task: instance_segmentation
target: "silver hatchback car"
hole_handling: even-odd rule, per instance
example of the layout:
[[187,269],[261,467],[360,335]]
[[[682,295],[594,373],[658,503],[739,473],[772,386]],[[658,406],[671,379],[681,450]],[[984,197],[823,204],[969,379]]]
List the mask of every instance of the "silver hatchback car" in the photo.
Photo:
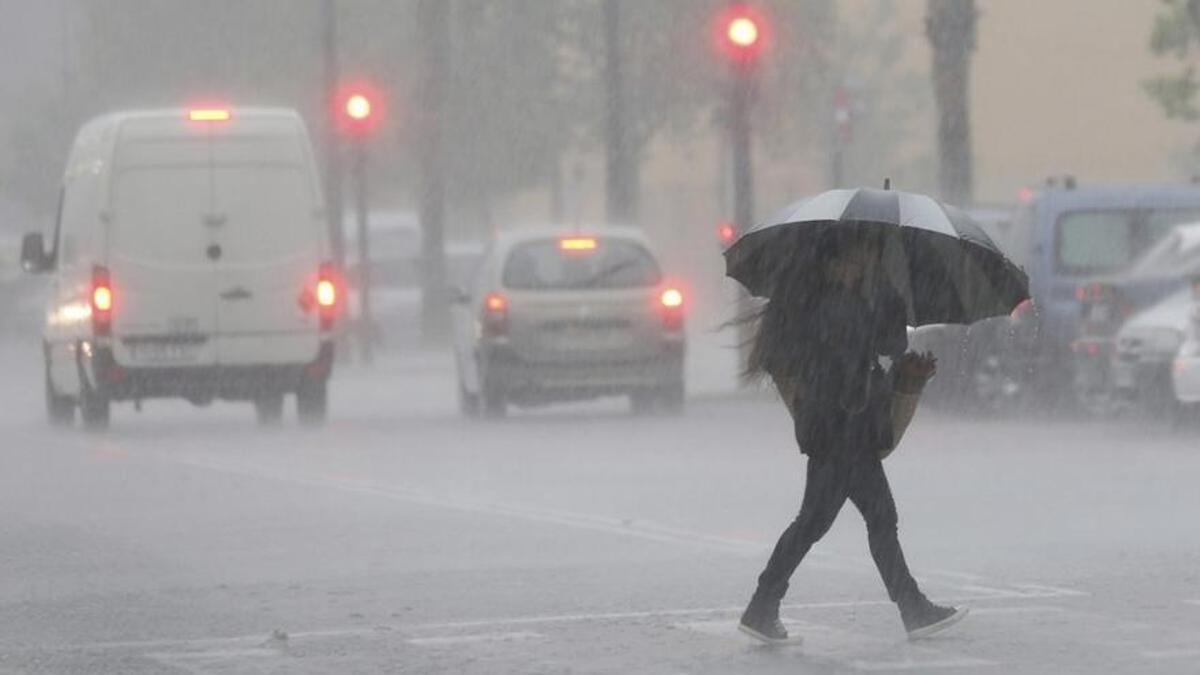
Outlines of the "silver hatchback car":
[[680,412],[684,404],[685,298],[679,287],[666,281],[644,235],[639,230],[607,228],[593,234],[564,233],[560,231],[523,231],[500,235],[485,253],[471,288],[457,292],[455,318],[455,347],[461,408],[465,415],[503,416],[510,405],[532,406],[611,395],[628,395],[634,411]]

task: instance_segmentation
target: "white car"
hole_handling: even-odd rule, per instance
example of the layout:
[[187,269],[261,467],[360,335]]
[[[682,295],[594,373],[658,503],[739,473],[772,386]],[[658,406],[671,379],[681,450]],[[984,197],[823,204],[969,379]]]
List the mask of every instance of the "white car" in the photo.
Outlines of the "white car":
[[1192,304],[1187,335],[1174,360],[1172,370],[1172,388],[1177,402],[1182,409],[1197,410],[1200,406],[1200,283],[1194,281],[1191,287]]
[[525,231],[500,235],[485,254],[471,289],[460,291],[455,310],[455,348],[463,413],[503,416],[509,404],[528,406],[609,395],[628,395],[635,410],[659,409],[675,413],[684,406],[684,293],[665,278],[642,232],[633,229],[607,228],[597,232]]
[[1200,406],[1200,340],[1193,336],[1183,344],[1174,362],[1172,377],[1172,384],[1176,402],[1192,408]]
[[1113,386],[1120,400],[1136,404],[1146,410],[1163,412],[1173,399],[1171,374],[1172,366],[1189,329],[1193,304],[1190,289],[1183,289],[1135,315],[1125,322],[1116,335],[1112,367]]
[[70,152],[63,183],[60,213],[47,249],[41,234],[26,235],[21,252],[26,270],[52,273],[43,333],[47,411],[52,424],[70,424],[78,407],[86,427],[106,427],[112,402],[179,396],[200,405],[217,398],[252,401],[263,424],[279,421],[286,394],[295,393],[301,421],[324,420],[333,352],[331,339],[339,292],[336,272],[330,264],[328,227],[310,143],[302,120],[294,111],[279,109],[215,108],[123,112],[98,118],[82,127]]

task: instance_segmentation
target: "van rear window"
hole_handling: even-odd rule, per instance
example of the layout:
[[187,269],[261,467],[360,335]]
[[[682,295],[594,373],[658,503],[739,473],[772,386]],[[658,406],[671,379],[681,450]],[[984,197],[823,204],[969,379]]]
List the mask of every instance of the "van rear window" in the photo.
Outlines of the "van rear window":
[[1060,271],[1075,274],[1084,274],[1115,270],[1128,263],[1133,258],[1133,222],[1131,213],[1120,211],[1071,212],[1061,218],[1058,228],[1058,261]]
[[1164,209],[1160,210],[1097,210],[1068,212],[1059,219],[1057,226],[1057,268],[1060,273],[1079,276],[1112,272],[1125,268],[1140,254],[1172,230],[1176,225],[1200,220],[1200,211],[1187,209]]
[[559,239],[538,240],[518,245],[510,253],[505,263],[502,280],[505,287],[520,290],[608,289],[645,287],[659,284],[661,277],[658,266],[651,254],[641,244],[625,240],[600,238],[595,240],[594,248],[580,249],[563,248]]

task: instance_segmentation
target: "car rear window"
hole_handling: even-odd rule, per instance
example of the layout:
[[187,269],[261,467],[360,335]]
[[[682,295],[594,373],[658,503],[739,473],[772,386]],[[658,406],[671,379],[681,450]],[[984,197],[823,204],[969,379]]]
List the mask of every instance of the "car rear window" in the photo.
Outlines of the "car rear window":
[[1197,220],[1200,212],[1189,209],[1163,209],[1159,210],[1097,210],[1068,212],[1059,219],[1057,229],[1057,267],[1059,272],[1070,275],[1087,275],[1116,271],[1127,267],[1135,258],[1179,224]]
[[607,238],[597,238],[593,250],[564,250],[559,239],[540,240],[520,244],[511,251],[505,263],[502,280],[505,287],[520,290],[601,289],[632,288],[657,285],[661,279],[657,263],[648,250],[637,242]]

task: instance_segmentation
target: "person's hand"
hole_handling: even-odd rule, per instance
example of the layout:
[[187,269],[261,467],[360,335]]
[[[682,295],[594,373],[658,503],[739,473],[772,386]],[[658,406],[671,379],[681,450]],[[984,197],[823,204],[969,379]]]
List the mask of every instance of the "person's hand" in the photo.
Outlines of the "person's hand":
[[918,378],[922,380],[927,380],[935,375],[937,368],[937,358],[929,351],[921,353],[915,352],[907,352],[899,358],[896,366],[898,375],[903,378]]

